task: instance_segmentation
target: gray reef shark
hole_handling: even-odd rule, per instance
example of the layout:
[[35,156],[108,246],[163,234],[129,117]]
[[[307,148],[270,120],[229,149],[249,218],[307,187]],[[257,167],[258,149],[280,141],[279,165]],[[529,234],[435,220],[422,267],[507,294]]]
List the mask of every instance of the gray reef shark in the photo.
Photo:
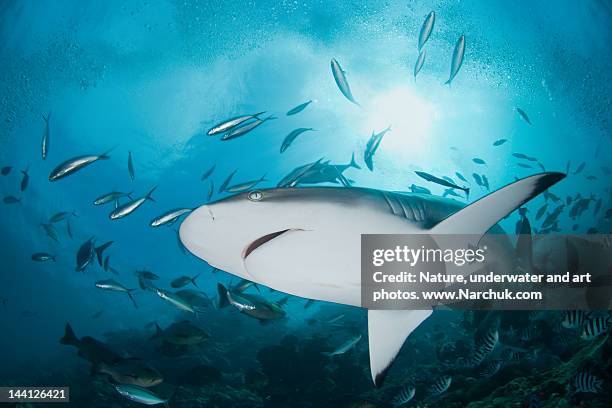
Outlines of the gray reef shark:
[[[481,236],[493,229],[502,230],[496,223],[512,212],[565,177],[563,173],[541,173],[514,182],[466,206],[454,200],[428,195],[392,192],[361,188],[326,187],[263,189],[243,193],[199,207],[184,220],[180,228],[180,238],[188,250],[214,267],[250,281],[300,297],[355,306],[361,306],[361,234],[470,234]],[[432,310],[368,310],[368,331],[371,374],[375,385],[379,386],[408,335],[432,314]],[[514,253],[508,240],[508,245],[500,247],[499,252]]]

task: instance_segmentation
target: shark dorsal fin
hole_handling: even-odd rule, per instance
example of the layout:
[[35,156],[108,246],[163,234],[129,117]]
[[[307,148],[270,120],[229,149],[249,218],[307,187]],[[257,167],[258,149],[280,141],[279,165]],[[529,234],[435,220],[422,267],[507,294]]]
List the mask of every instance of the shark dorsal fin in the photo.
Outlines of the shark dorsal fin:
[[368,310],[368,324],[369,346],[370,364],[372,379],[377,387],[381,385],[388,368],[391,364],[400,350],[405,340],[411,332],[417,328],[421,323],[431,315],[432,310]]

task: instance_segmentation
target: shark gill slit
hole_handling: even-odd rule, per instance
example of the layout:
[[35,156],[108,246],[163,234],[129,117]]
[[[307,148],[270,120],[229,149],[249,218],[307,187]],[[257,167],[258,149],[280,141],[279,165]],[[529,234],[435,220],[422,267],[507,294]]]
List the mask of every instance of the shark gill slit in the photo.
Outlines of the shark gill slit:
[[263,236],[255,240],[246,248],[244,252],[243,259],[246,259],[254,250],[268,242],[274,239],[291,230],[292,229],[284,229],[286,230],[277,231]]

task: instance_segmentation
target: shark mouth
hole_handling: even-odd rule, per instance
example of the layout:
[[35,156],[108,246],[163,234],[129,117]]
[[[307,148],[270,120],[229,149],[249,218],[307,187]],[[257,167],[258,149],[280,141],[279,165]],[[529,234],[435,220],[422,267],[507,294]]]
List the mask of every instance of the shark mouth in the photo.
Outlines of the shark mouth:
[[295,231],[295,229],[286,229],[280,231],[274,232],[263,236],[255,240],[244,250],[243,255],[243,259],[245,259],[255,250],[266,243],[282,235],[287,232],[291,231]]

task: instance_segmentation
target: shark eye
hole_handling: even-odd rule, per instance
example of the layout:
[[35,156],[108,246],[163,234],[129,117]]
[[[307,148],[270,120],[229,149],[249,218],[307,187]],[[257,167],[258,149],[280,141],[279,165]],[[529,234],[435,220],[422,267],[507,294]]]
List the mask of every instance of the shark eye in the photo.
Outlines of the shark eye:
[[248,194],[248,199],[251,201],[261,201],[263,198],[263,193],[260,191],[256,190],[251,192]]

